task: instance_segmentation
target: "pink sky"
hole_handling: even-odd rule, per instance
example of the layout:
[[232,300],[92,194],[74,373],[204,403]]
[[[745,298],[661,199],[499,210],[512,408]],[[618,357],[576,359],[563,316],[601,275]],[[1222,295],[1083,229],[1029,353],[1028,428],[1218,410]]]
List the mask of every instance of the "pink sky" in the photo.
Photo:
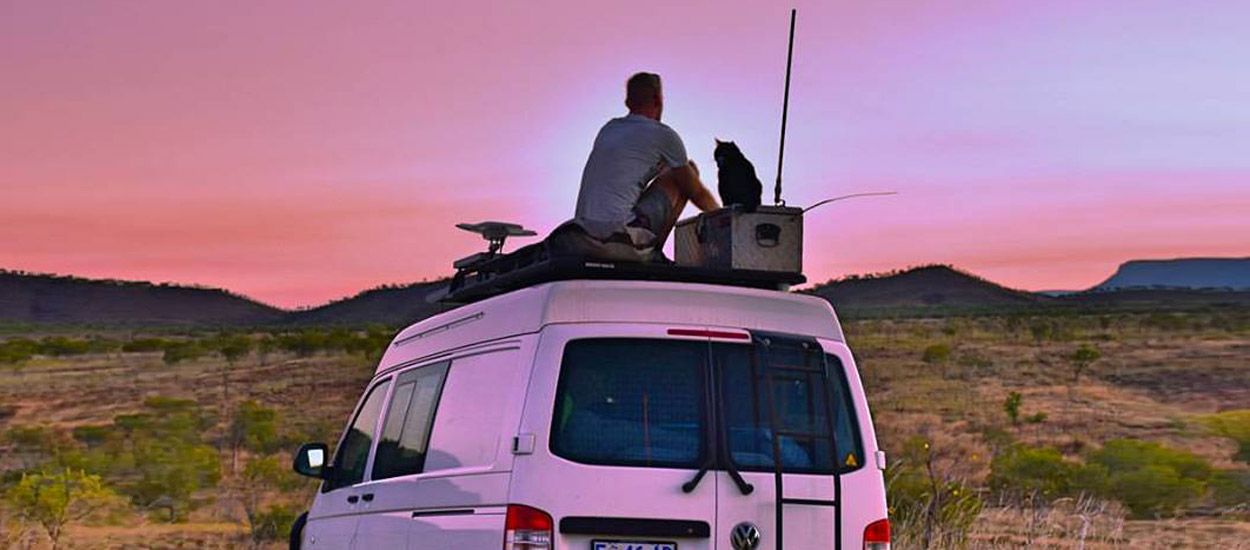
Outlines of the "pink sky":
[[[571,215],[583,162],[599,125],[622,112],[622,80],[635,70],[655,70],[666,78],[666,121],[679,132],[713,186],[712,137],[737,140],[770,187],[775,171],[787,10],[776,3],[641,3],[533,2],[487,5],[462,2],[0,2],[0,268],[222,286],[280,306],[313,305],[373,286],[447,275],[452,260],[480,248],[476,237],[452,228],[455,221],[512,220],[545,232]],[[1028,289],[1083,288],[1098,283],[1127,259],[1193,256],[1250,256],[1250,43],[1245,30],[1250,4],[1240,2],[988,2],[943,3],[800,2],[786,169],[786,199],[798,206],[843,193],[896,189],[901,195],[821,207],[808,217],[807,274],[813,280],[926,263],[950,263],[1007,285]]]

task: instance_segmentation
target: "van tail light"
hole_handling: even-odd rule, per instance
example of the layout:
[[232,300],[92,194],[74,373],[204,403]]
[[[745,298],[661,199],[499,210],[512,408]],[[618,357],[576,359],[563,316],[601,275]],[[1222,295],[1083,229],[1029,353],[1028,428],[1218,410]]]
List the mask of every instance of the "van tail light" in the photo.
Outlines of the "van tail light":
[[548,513],[532,507],[510,503],[507,507],[503,550],[536,550],[553,548],[553,519]]
[[889,550],[891,538],[890,531],[890,523],[888,519],[882,519],[869,524],[865,529],[863,539],[864,550]]

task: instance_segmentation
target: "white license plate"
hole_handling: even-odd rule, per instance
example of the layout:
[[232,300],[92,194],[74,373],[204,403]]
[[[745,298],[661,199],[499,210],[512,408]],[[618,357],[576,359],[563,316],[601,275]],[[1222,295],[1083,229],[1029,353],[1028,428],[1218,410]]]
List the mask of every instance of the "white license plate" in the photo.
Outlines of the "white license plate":
[[677,550],[677,544],[670,542],[648,542],[626,541],[610,541],[596,540],[592,542],[591,550]]

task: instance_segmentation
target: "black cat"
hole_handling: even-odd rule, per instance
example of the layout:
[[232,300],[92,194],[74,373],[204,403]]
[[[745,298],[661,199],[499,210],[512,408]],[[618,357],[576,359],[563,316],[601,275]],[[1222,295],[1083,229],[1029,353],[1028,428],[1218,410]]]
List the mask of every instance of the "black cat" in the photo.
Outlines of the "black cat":
[[726,207],[737,204],[749,212],[754,211],[761,203],[762,185],[755,172],[753,165],[732,141],[721,141],[717,139],[714,157],[718,167],[718,189],[722,204]]

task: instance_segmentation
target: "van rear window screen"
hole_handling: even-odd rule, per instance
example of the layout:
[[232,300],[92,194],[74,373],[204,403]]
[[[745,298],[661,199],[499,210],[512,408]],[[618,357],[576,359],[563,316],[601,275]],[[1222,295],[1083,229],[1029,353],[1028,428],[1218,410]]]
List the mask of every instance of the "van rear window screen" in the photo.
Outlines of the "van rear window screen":
[[[776,441],[784,471],[795,473],[831,473],[836,464],[840,471],[854,470],[863,462],[859,435],[841,364],[836,356],[792,350],[777,352],[761,357],[745,346],[717,345],[712,350],[718,369],[730,448],[734,464],[744,470],[772,470],[774,446],[770,404],[776,408],[776,421],[783,434]],[[821,373],[827,365],[831,375],[826,384]],[[767,371],[760,361],[766,357],[774,368]],[[834,439],[829,438],[831,425]],[[836,440],[836,456],[832,444]],[[827,401],[832,396],[833,406]]]
[[566,347],[561,372],[553,425],[552,450],[558,455],[579,462],[591,464],[669,467],[697,467],[703,452],[705,375],[707,344],[698,342],[631,339],[572,340]]

